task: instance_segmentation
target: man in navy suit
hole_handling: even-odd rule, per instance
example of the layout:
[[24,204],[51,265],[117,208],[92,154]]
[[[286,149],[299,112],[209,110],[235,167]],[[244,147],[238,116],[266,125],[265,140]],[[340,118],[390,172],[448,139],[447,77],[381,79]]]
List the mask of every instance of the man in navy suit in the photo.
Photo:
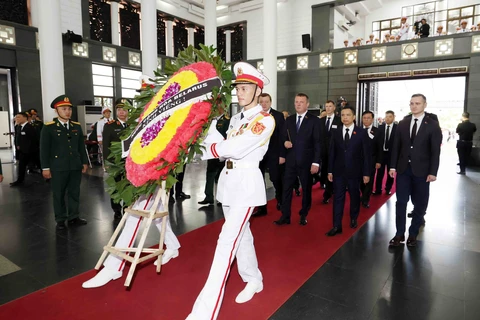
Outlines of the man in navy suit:
[[406,246],[416,246],[418,233],[428,204],[430,183],[436,180],[439,164],[440,150],[442,139],[442,134],[438,122],[427,116],[424,111],[427,106],[426,97],[422,94],[414,94],[410,101],[410,109],[412,114],[404,118],[398,125],[396,135],[391,152],[391,167],[389,174],[392,178],[396,176],[396,190],[397,195],[396,210],[396,236],[390,240],[390,246],[399,246],[401,242],[405,241],[406,221],[406,209],[410,196],[414,205],[413,215]]
[[[381,165],[377,170],[376,185],[374,195],[380,195],[382,191],[383,179],[385,174],[385,170],[387,167],[387,173],[390,169],[390,150],[394,140],[397,127],[397,124],[394,123],[395,119],[395,115],[393,111],[390,110],[385,113],[385,122],[379,128],[379,142],[381,150],[383,154]],[[394,179],[387,174],[387,178],[385,186],[385,192],[387,195],[391,195],[391,189],[393,185]]]
[[290,224],[292,192],[298,175],[303,190],[302,200],[302,208],[299,213],[301,225],[306,225],[307,221],[306,217],[311,206],[312,198],[311,192],[312,188],[312,174],[317,174],[319,170],[321,155],[321,139],[319,118],[308,112],[309,100],[308,96],[303,93],[298,93],[295,98],[295,105],[296,113],[286,119],[283,134],[284,149],[286,162],[285,169],[282,208],[282,217],[273,223],[279,225]]
[[363,183],[367,184],[370,180],[371,168],[371,156],[370,143],[367,131],[355,125],[355,111],[353,107],[347,106],[342,109],[341,114],[342,126],[333,132],[330,143],[328,179],[333,182],[334,188],[333,227],[326,235],[331,236],[342,233],[342,221],[347,188],[350,195],[350,228],[357,228],[357,220],[360,209],[360,184],[363,177]]
[[327,204],[333,193],[333,183],[328,180],[328,162],[330,139],[332,132],[341,126],[341,121],[340,117],[335,115],[336,105],[335,107],[335,102],[331,100],[326,100],[325,106],[326,116],[320,119],[320,131],[322,139],[321,148],[322,159],[321,176],[320,183],[325,184],[325,189],[323,194],[323,198],[322,203]]
[[[283,184],[282,186],[283,174],[283,165],[285,162],[285,158],[279,155],[284,155],[284,147],[282,137],[283,128],[285,121],[284,115],[280,112],[270,107],[272,103],[271,96],[267,93],[262,93],[259,97],[258,101],[264,111],[272,115],[275,120],[275,128],[269,142],[268,149],[263,159],[260,163],[260,169],[265,177],[265,170],[268,169],[270,180],[273,184],[275,189],[275,197],[277,201],[277,209],[280,210],[282,201],[282,192]],[[260,206],[257,212],[252,215],[254,216],[262,216],[267,214],[267,205]]]

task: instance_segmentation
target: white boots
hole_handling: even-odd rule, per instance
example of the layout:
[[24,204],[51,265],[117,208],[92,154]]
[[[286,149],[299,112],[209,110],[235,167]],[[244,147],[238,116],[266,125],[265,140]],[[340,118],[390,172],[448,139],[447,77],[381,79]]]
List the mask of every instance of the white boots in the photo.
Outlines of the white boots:
[[235,302],[239,303],[239,304],[247,302],[252,299],[255,294],[261,292],[263,289],[263,283],[259,282],[249,282],[244,289],[237,296],[235,300]]
[[[179,256],[179,250],[166,249],[163,255],[162,260],[162,265],[164,265],[170,261],[170,260]],[[156,266],[158,261],[156,258],[154,264]]]
[[96,276],[89,280],[83,283],[82,286],[84,288],[93,288],[100,287],[106,284],[112,280],[116,280],[122,276],[122,271],[117,271],[109,269],[105,267],[101,270],[101,271],[96,274]]
[[[122,271],[111,270],[105,267],[100,271],[91,279],[83,283],[82,286],[84,288],[95,288],[103,286],[112,280],[118,280],[122,275]],[[179,250],[166,249],[163,256],[162,261],[162,265],[164,265],[170,261],[170,260],[179,256]],[[157,260],[155,260],[155,265],[157,265]]]

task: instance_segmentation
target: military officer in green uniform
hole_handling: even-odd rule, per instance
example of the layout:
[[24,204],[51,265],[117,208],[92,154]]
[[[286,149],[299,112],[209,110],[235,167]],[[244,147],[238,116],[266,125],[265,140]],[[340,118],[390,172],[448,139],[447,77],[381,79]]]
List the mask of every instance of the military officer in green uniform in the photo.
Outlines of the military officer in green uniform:
[[[120,100],[116,101],[115,109],[117,117],[117,120],[112,120],[105,124],[103,131],[103,140],[102,149],[103,153],[104,161],[108,159],[111,153],[110,149],[112,142],[116,142],[120,141],[121,132],[127,127],[128,110],[124,108],[124,103]],[[114,212],[114,219],[121,219],[122,215],[122,208],[121,204],[114,202],[111,198],[111,206]],[[108,160],[112,162],[112,159]]]
[[[39,144],[39,138],[44,124],[43,123],[38,117],[38,113],[36,109],[32,108],[28,110],[28,112],[31,116],[30,124],[32,125],[36,132],[38,137],[37,141]],[[32,153],[32,157],[31,161],[33,166],[29,168],[29,172],[39,173],[41,173],[36,170],[41,170],[40,160],[39,147],[36,152],[33,155]]]
[[[204,192],[205,194],[205,199],[197,203],[203,205],[210,205],[214,203],[214,183],[217,183],[219,178],[220,173],[224,166],[224,161],[220,161],[219,159],[207,159],[206,179],[206,183]],[[223,114],[217,118],[216,129],[220,132],[222,136],[226,139],[227,136],[226,133],[229,128],[230,118],[227,114]],[[218,206],[222,203],[217,202]]]
[[[83,132],[80,123],[76,122],[70,120],[72,113],[72,104],[67,96],[61,95],[54,100],[51,104],[51,108],[55,109],[58,116],[54,121],[46,122],[41,132],[40,145],[40,156],[41,160],[42,174],[45,179],[51,179],[51,183],[53,195],[53,203],[57,230],[66,229],[65,221],[68,221],[69,226],[78,225],[85,225],[87,221],[79,217],[79,204],[80,186],[82,174],[86,172],[87,168],[87,155],[85,149]],[[65,194],[68,193],[68,210],[65,202]]]

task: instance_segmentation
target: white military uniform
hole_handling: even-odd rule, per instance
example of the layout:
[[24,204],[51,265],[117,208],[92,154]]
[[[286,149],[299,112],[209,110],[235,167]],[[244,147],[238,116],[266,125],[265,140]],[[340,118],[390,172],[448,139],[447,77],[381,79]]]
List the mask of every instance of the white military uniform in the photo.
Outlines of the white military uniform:
[[223,299],[225,283],[229,274],[233,259],[237,258],[238,270],[243,281],[248,283],[253,282],[262,283],[263,278],[259,269],[253,242],[253,237],[249,227],[249,219],[255,206],[266,205],[266,194],[264,180],[258,164],[263,158],[268,148],[269,140],[275,126],[274,118],[270,114],[262,112],[262,106],[258,105],[232,117],[225,141],[221,135],[216,129],[216,124],[213,120],[204,143],[206,149],[202,159],[222,158],[226,160],[226,164],[220,175],[217,188],[217,199],[222,202],[225,219],[218,241],[213,261],[207,281],[195,303],[189,319],[216,319]]
[[[129,215],[125,225],[115,245],[117,247],[132,247],[135,241],[142,219],[140,216]],[[165,236],[165,245],[167,249],[176,250],[180,248],[180,244],[171,227],[169,219],[168,218]],[[123,271],[125,264],[125,260],[117,256],[110,254],[104,262],[104,266],[109,269],[115,271]],[[150,210],[155,201],[155,196],[151,195],[150,197],[142,196],[137,200],[132,209],[143,210],[147,211]],[[162,219],[158,218],[153,221],[161,233],[161,225]],[[160,199],[158,206],[158,211],[164,211],[163,205]]]
[[405,22],[406,23],[401,24],[401,26],[397,34],[397,38],[399,35],[400,39],[398,40],[408,40],[409,36],[409,24]]

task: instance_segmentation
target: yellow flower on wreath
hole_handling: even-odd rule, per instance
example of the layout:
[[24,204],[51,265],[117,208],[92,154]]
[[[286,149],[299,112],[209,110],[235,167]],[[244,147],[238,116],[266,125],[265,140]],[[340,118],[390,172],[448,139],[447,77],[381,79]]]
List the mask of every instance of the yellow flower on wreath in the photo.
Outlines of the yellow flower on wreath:
[[176,133],[178,128],[180,127],[187,117],[193,104],[192,104],[174,112],[166,122],[163,128],[158,135],[148,146],[142,147],[141,143],[141,139],[138,138],[133,142],[130,153],[133,162],[140,165],[155,159],[166,147]]
[[188,70],[184,70],[171,77],[168,81],[160,90],[150,102],[148,107],[142,115],[142,119],[152,112],[152,111],[156,109],[158,104],[161,100],[166,90],[175,82],[179,84],[182,90],[191,86],[199,82],[196,74],[192,71]]

